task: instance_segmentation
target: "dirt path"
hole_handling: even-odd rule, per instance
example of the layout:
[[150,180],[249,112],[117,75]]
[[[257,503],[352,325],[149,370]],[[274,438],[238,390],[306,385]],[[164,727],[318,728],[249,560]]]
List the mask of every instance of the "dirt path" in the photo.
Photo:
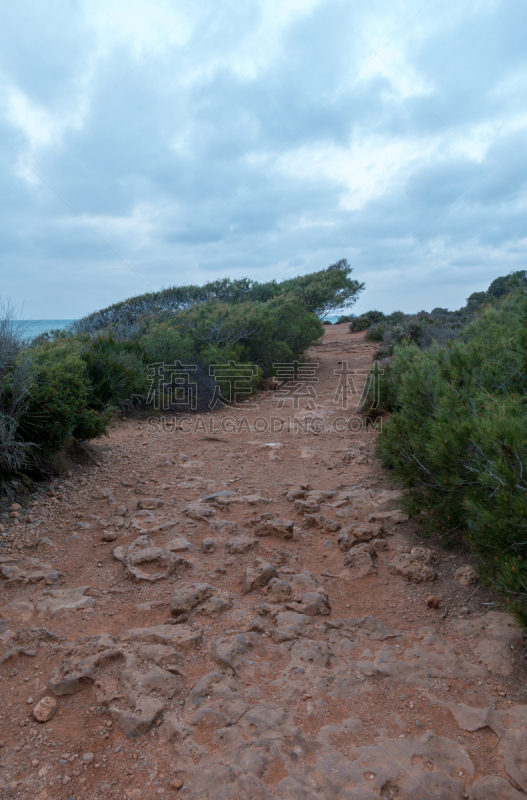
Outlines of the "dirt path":
[[[399,512],[397,495],[373,455],[375,432],[361,424],[355,410],[359,394],[334,397],[344,370],[368,370],[375,348],[340,325],[328,329],[322,344],[309,354],[318,382],[306,383],[296,402],[270,391],[258,397],[258,405],[219,410],[206,417],[181,418],[176,426],[119,420],[107,440],[95,443],[100,462],[57,483],[53,493],[10,515],[1,541],[0,678],[0,796],[44,800],[178,797],[187,800],[462,800],[518,800],[527,793],[527,712],[517,660],[523,637],[509,616],[493,609],[493,601],[465,569],[466,586],[459,582],[462,559],[421,543],[416,525]],[[365,375],[349,375],[360,395]],[[427,608],[429,594],[440,600],[438,608]]]

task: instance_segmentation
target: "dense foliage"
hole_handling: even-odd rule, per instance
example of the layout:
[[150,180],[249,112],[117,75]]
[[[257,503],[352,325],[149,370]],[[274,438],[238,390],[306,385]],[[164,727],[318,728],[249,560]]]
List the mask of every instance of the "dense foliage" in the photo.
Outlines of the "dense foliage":
[[289,295],[295,298],[306,311],[322,317],[339,309],[352,306],[365,285],[350,278],[352,269],[344,258],[323,270],[279,282],[274,280],[262,283],[245,278],[234,280],[225,278],[209,282],[201,286],[191,285],[178,286],[134,297],[93,313],[78,321],[73,328],[75,332],[92,332],[110,327],[133,330],[142,317],[154,315],[157,319],[170,318],[176,313],[204,303],[218,302],[233,305],[240,303],[255,302],[263,303]]
[[513,286],[513,293],[503,294],[492,304],[480,303],[480,312],[464,330],[461,338],[421,349],[411,338],[395,347],[392,359],[382,364],[380,404],[392,412],[378,441],[378,452],[384,463],[407,488],[407,510],[419,515],[425,528],[440,532],[445,542],[458,540],[467,543],[479,556],[482,576],[504,593],[510,606],[527,624],[527,339],[527,291]]
[[527,287],[527,271],[522,270],[495,279],[487,290],[471,294],[463,308],[453,311],[438,307],[429,312],[422,311],[410,315],[398,310],[387,315],[379,311],[369,311],[351,320],[349,332],[366,331],[366,340],[379,342],[379,349],[375,358],[380,359],[389,358],[397,345],[413,342],[421,349],[426,349],[434,343],[442,345],[463,335],[466,328],[483,307],[492,305],[509,292]]
[[[324,334],[320,316],[353,303],[364,285],[350,278],[351,269],[344,259],[319,272],[284,281],[261,284],[247,279],[236,280],[224,279],[197,286],[178,287],[134,298],[84,318],[69,331],[55,331],[37,337],[29,346],[11,308],[0,308],[0,477],[31,467],[45,468],[50,459],[70,441],[91,439],[104,434],[113,411],[131,406],[152,403],[152,385],[158,394],[157,408],[182,410],[175,394],[192,390],[197,401],[188,410],[209,411],[218,386],[226,396],[226,378],[215,375],[215,365],[241,364],[250,366],[247,390],[254,393],[263,377],[273,374],[273,364],[301,359],[308,348]],[[161,398],[157,377],[162,375]]]

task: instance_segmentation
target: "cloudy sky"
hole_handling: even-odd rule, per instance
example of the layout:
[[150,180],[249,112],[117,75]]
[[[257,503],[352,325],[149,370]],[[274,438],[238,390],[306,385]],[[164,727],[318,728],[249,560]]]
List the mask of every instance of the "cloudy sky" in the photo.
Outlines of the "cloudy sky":
[[354,311],[460,307],[470,293],[487,287],[493,277],[526,267],[527,74],[525,0],[368,0],[247,0],[24,0],[3,5],[0,43],[0,293],[24,309],[24,318],[75,318],[126,297],[179,283],[199,283],[218,277],[284,278],[321,268],[346,257],[367,288]]

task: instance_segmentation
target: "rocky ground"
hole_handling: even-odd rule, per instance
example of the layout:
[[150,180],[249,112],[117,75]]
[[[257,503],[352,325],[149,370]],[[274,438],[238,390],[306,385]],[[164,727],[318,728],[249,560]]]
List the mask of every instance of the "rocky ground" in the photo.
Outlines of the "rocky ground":
[[[2,518],[0,545],[0,694],[0,796],[50,800],[177,797],[186,800],[462,800],[520,800],[527,792],[527,696],[524,691],[521,631],[476,578],[468,559],[419,538],[419,527],[398,510],[398,494],[373,456],[375,432],[362,428],[355,413],[358,397],[334,397],[343,367],[366,370],[376,349],[342,325],[329,328],[322,344],[310,353],[319,380],[297,402],[268,390],[258,398],[258,405],[219,410],[204,418],[155,425],[135,420],[117,421],[108,440],[94,443],[98,461],[59,480],[24,508],[13,507]],[[365,378],[354,376],[358,392]]]

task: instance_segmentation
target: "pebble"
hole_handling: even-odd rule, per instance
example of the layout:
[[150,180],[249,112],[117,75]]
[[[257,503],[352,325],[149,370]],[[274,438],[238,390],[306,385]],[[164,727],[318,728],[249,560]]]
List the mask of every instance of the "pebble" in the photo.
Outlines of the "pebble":
[[46,696],[41,699],[33,709],[33,717],[39,722],[45,722],[51,719],[56,712],[58,704],[56,699],[50,696]]

